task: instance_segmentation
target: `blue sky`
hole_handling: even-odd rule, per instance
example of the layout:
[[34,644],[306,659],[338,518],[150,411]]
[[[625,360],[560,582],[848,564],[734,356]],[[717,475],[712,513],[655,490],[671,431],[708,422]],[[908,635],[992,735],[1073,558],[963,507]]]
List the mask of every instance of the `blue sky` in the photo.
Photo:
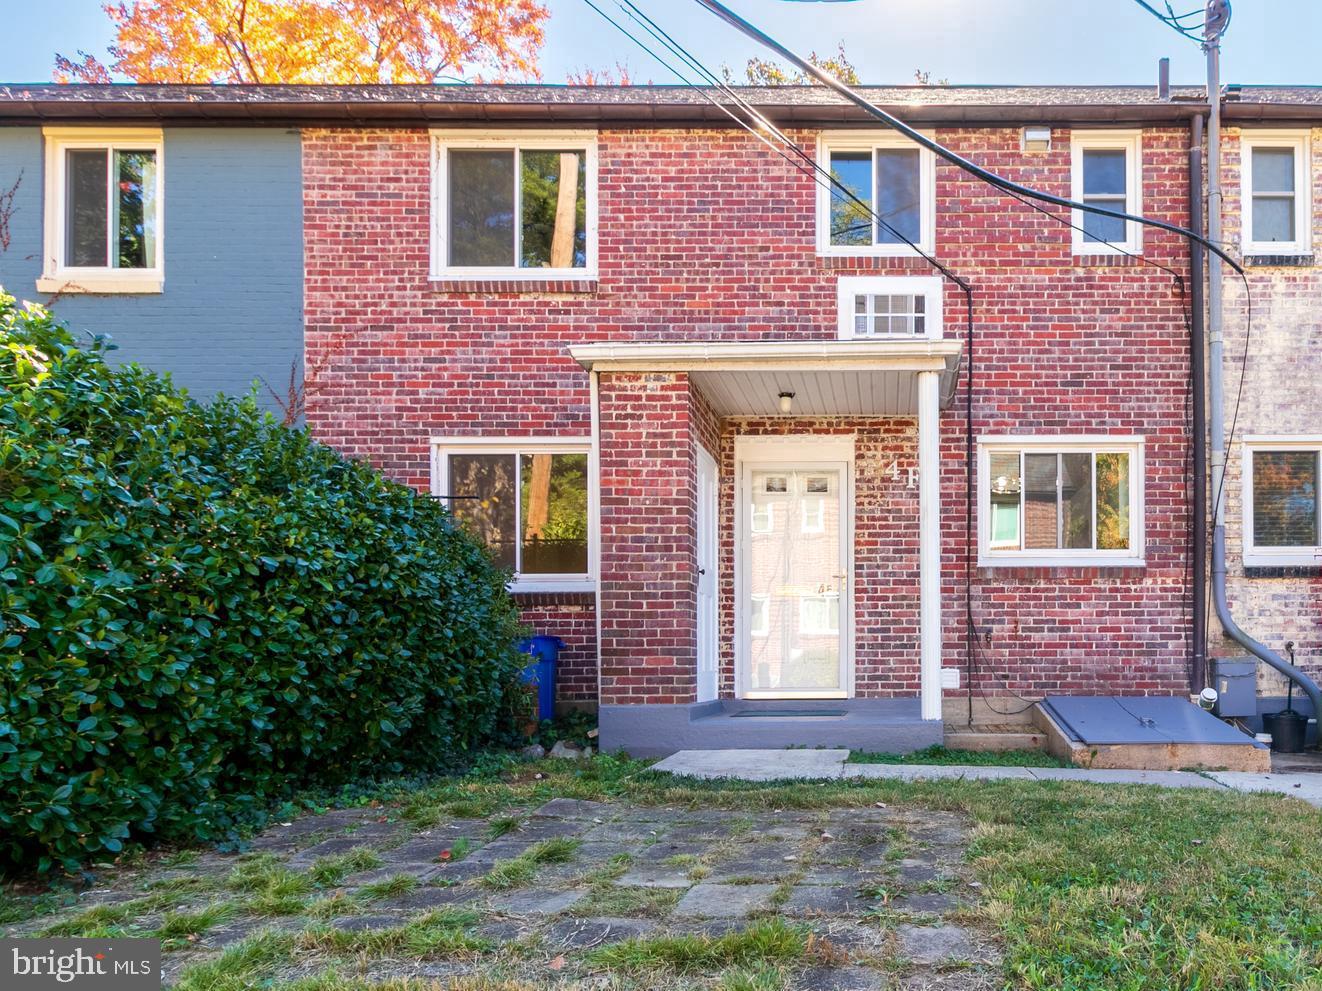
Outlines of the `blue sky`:
[[[1200,83],[1203,71],[1200,50],[1141,10],[1133,0],[858,0],[848,3],[812,3],[781,0],[728,0],[730,6],[799,50],[833,51],[841,39],[865,82],[908,83],[917,67],[956,83],[1147,83],[1155,80],[1157,58],[1170,55],[1174,83]],[[1322,35],[1322,4],[1314,0],[1238,0],[1224,45],[1223,78],[1230,82],[1322,84],[1315,44]],[[0,43],[0,81],[47,81],[57,49],[71,55],[78,47],[102,54],[112,35],[99,0],[3,0],[6,37]],[[569,71],[626,63],[636,81],[675,82],[674,78],[594,13],[582,0],[545,0],[552,11],[542,58],[543,79],[561,83]],[[634,0],[709,66],[740,66],[757,48],[689,0]],[[1199,6],[1199,0],[1178,0],[1178,11]],[[613,9],[613,0],[598,0],[604,9]]]

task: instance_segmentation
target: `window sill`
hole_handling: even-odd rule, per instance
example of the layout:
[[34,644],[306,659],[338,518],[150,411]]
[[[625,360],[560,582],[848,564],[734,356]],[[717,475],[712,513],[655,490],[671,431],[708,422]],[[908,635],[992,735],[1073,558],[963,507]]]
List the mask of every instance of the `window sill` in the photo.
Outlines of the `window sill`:
[[978,568],[998,569],[1142,569],[1146,566],[1145,559],[1138,557],[1129,558],[1070,556],[1053,557],[1049,556],[998,557],[991,557],[981,554],[977,562]]
[[1250,552],[1244,554],[1243,563],[1246,569],[1254,568],[1263,569],[1322,569],[1322,550],[1303,550],[1291,553],[1275,554],[1266,554]]
[[1106,250],[1081,250],[1076,248],[1073,252],[1074,264],[1084,266],[1138,266],[1144,264],[1141,246],[1131,248],[1126,246],[1123,251],[1118,248]]
[[1309,251],[1303,250],[1277,250],[1273,251],[1264,247],[1257,247],[1244,250],[1243,264],[1250,267],[1312,267],[1315,263],[1314,255]]
[[62,277],[40,276],[36,281],[36,290],[41,293],[61,295],[74,294],[158,294],[163,293],[163,278],[158,276],[145,278],[137,277],[90,275],[71,275]]
[[544,580],[521,578],[517,578],[506,587],[509,593],[514,595],[525,594],[584,593],[596,592],[596,583],[590,579],[574,580]]
[[459,276],[455,275],[431,275],[427,278],[432,291],[455,293],[577,293],[588,294],[598,292],[598,278],[594,275],[589,276],[569,275],[550,278],[507,275]]

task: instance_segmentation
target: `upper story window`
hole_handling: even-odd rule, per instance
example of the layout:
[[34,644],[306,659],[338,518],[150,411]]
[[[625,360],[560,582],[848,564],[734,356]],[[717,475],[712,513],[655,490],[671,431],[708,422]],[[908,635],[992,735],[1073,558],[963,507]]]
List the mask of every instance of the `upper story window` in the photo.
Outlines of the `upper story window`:
[[487,546],[498,565],[515,573],[514,591],[559,590],[591,587],[591,530],[589,518],[589,450],[587,444],[547,442],[527,438],[514,440],[441,439],[434,441],[433,492],[445,502],[456,519]]
[[1299,255],[1311,253],[1311,214],[1309,180],[1309,141],[1307,132],[1258,132],[1245,130],[1241,137],[1241,196],[1243,220],[1243,253],[1248,254],[1284,254]]
[[818,253],[825,255],[912,255],[911,242],[929,254],[934,250],[935,208],[935,169],[933,153],[894,133],[842,132],[820,136],[817,160],[826,163],[832,175],[867,207],[824,183],[818,183],[817,226]]
[[1246,446],[1244,493],[1244,563],[1249,566],[1322,566],[1322,520],[1318,492],[1319,479],[1322,475],[1322,437],[1251,439]]
[[[1071,137],[1072,199],[1085,204],[1135,215],[1141,214],[1141,138],[1139,133],[1114,131],[1076,132]],[[1141,225],[1082,210],[1074,210],[1073,252],[1080,255],[1097,254],[1137,253],[1141,251]]]
[[43,132],[46,145],[45,229],[43,273],[36,286],[42,292],[160,292],[162,287],[163,196],[162,191],[163,144],[160,130],[109,130],[74,128],[48,128]]
[[980,444],[979,489],[980,566],[1130,566],[1143,564],[1142,440],[1134,438],[1078,437],[985,438]]
[[893,339],[898,340],[940,339],[943,335],[943,290],[941,278],[929,276],[842,276],[837,281],[838,337],[843,340]]
[[454,131],[434,133],[433,235],[432,274],[434,278],[588,279],[596,276],[596,145],[594,132],[556,132],[540,131],[496,133]]

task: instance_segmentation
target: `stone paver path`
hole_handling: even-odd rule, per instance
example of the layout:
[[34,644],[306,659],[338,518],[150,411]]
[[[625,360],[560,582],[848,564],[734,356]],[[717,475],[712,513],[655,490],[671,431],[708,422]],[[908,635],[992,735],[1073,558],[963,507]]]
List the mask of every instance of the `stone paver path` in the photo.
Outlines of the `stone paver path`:
[[[964,861],[969,823],[947,811],[871,807],[805,812],[658,808],[558,799],[496,819],[451,819],[421,832],[393,819],[389,810],[347,810],[311,817],[268,831],[243,856],[204,854],[185,867],[125,873],[110,887],[87,892],[72,912],[13,928],[30,934],[64,924],[78,911],[179,889],[171,903],[146,903],[123,922],[126,935],[151,931],[170,913],[187,916],[224,899],[231,913],[167,945],[165,975],[172,984],[186,966],[215,959],[221,951],[268,930],[292,941],[276,972],[263,975],[258,983],[306,977],[336,966],[342,975],[375,981],[410,976],[446,982],[468,974],[535,988],[715,988],[720,971],[621,973],[599,962],[602,949],[627,941],[691,935],[712,939],[778,918],[808,934],[803,954],[782,964],[787,989],[990,988],[1000,985],[999,953],[976,911],[979,892]],[[284,877],[293,899],[256,904],[236,877],[260,869],[264,876]],[[339,875],[330,868],[347,855],[374,866]],[[417,929],[440,918],[457,927],[444,939]]]
[[1080,768],[848,763],[849,750],[822,750],[793,751],[757,750],[681,751],[655,764],[652,769],[677,775],[709,779],[732,779],[752,781],[791,780],[834,780],[852,778],[909,780],[938,780],[942,779],[1076,781],[1104,784],[1142,784],[1176,788],[1229,789],[1250,792],[1276,792],[1322,807],[1322,774],[1306,772],[1270,773],[1217,771],[1201,772]]

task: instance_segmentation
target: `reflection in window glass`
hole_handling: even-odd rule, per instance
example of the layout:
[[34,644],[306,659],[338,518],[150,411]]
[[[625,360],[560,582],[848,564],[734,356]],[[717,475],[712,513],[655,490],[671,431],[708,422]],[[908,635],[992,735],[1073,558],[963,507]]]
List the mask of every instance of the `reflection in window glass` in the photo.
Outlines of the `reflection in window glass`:
[[587,455],[583,453],[549,454],[532,453],[520,455],[521,550],[519,573],[549,575],[587,574],[588,566],[587,529]]
[[1018,452],[995,452],[990,455],[991,544],[992,548],[1020,549],[1020,502],[1022,491],[1020,472],[1020,456]]
[[586,210],[586,154],[581,151],[536,151],[521,151],[521,267],[584,268],[587,262]]
[[[858,199],[851,198],[833,186],[831,191],[830,212],[830,243],[834,245],[860,246],[873,244],[873,222],[870,212],[872,205],[872,153],[865,151],[853,152],[834,152],[830,154],[830,173]],[[859,206],[859,200],[867,207]]]
[[1127,550],[1130,546],[1130,525],[1129,454],[1122,452],[1107,452],[1096,454],[1097,548],[1105,550]]
[[1030,453],[1024,455],[1024,547],[1029,548],[1058,548],[1057,454]]
[[149,268],[154,266],[156,251],[156,157],[154,151],[116,151],[115,156],[116,194],[114,198],[116,242],[118,255],[117,264],[119,268]]
[[499,566],[512,570],[516,569],[516,498],[514,484],[517,457],[512,454],[453,454],[449,459],[450,506],[454,517],[487,546]]
[[1253,542],[1260,547],[1314,547],[1319,545],[1318,510],[1318,453],[1314,451],[1254,451],[1252,459]]
[[883,244],[917,243],[921,237],[920,186],[920,154],[918,149],[877,149],[876,154],[876,210],[879,217],[888,226],[879,228],[876,242]]
[[1093,493],[1091,473],[1091,455],[1087,453],[1066,453],[1061,455],[1060,469],[1061,491],[1061,534],[1064,547],[1074,549],[1093,547],[1092,518],[1092,507]]
[[1291,242],[1295,240],[1295,164],[1293,148],[1251,147],[1252,199],[1252,240],[1262,242]]
[[[1127,153],[1124,149],[1083,149],[1082,156],[1083,203],[1123,212],[1126,207]],[[1126,221],[1083,211],[1082,216],[1083,238],[1085,242],[1122,243],[1126,240]]]
[[448,238],[449,264],[455,266],[514,266],[514,150],[450,150],[448,162]]

